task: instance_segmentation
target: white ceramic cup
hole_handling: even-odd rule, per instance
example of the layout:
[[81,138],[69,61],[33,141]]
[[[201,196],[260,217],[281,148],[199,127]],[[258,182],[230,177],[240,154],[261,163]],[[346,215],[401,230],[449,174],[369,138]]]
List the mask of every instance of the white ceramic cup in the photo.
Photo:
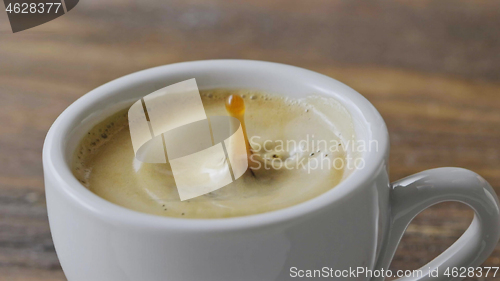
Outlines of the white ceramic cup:
[[[336,270],[347,270],[359,267],[375,270],[387,269],[403,233],[412,218],[429,206],[444,201],[458,201],[469,205],[475,212],[474,220],[462,237],[446,251],[423,268],[424,276],[404,280],[458,280],[444,275],[446,268],[478,266],[491,254],[500,236],[499,204],[496,194],[485,180],[475,173],[461,168],[443,168],[424,171],[393,183],[389,182],[387,161],[389,149],[388,133],[384,122],[378,112],[365,98],[349,87],[329,77],[297,67],[265,62],[237,60],[215,60],[182,63],[163,66],[141,71],[112,81],[84,95],[65,110],[50,128],[43,148],[43,162],[48,212],[53,241],[64,272],[69,281],[241,281],[296,280],[294,270],[321,270],[326,267]],[[157,216],[141,213],[118,206],[99,197],[88,190],[73,175],[70,168],[70,160],[79,141],[91,127],[115,111],[127,107],[140,98],[160,88],[195,77],[200,88],[250,88],[297,97],[315,94],[333,97],[342,103],[352,116],[358,140],[378,141],[379,150],[364,152],[365,168],[356,171],[334,188],[316,198],[288,208],[250,216],[220,219],[182,219]],[[439,268],[439,277],[430,277],[427,270]],[[351,280],[370,280],[369,276],[361,274]]]

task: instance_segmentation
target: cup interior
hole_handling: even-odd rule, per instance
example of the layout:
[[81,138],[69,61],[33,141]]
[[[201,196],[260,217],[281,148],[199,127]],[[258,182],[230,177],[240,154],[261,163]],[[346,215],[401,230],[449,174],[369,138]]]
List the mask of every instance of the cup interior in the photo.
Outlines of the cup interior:
[[355,171],[334,188],[324,194],[303,203],[284,209],[263,214],[225,219],[211,219],[212,225],[216,220],[230,221],[247,220],[246,226],[253,217],[260,217],[258,221],[289,218],[328,204],[340,199],[368,179],[388,156],[388,136],[385,124],[377,110],[361,95],[349,87],[334,79],[305,69],[286,65],[266,62],[237,60],[212,60],[181,63],[156,67],[131,74],[112,81],[84,95],[65,110],[58,118],[49,131],[44,146],[44,171],[57,174],[61,183],[60,191],[68,194],[79,203],[92,207],[100,212],[111,212],[118,217],[121,213],[132,213],[136,216],[153,217],[158,220],[182,220],[184,224],[196,223],[202,220],[166,218],[140,213],[117,206],[100,198],[81,185],[71,173],[70,165],[73,154],[82,137],[95,125],[113,113],[129,106],[142,97],[166,86],[195,77],[199,90],[219,88],[239,88],[256,90],[298,98],[314,94],[334,98],[346,108],[352,117],[356,138],[365,142],[376,141],[379,148],[375,151],[364,151],[362,157],[365,162],[365,168]]

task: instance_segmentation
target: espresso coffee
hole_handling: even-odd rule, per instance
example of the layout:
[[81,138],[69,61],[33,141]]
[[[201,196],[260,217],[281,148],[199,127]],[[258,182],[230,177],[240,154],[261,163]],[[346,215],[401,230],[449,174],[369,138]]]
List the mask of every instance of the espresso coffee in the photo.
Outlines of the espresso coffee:
[[135,159],[128,127],[127,108],[109,117],[90,130],[82,140],[75,153],[72,165],[74,175],[91,191],[104,199],[121,206],[138,211],[163,216],[187,218],[221,218],[250,215],[286,208],[311,199],[333,188],[351,172],[350,163],[354,149],[349,150],[344,147],[354,144],[355,137],[351,117],[345,108],[336,100],[312,95],[307,98],[297,99],[262,92],[246,90],[217,89],[200,92],[207,117],[226,115],[225,100],[231,94],[236,94],[242,97],[246,105],[245,121],[249,140],[252,150],[252,169],[234,182],[208,194],[181,202],[169,164],[157,164],[143,163]]

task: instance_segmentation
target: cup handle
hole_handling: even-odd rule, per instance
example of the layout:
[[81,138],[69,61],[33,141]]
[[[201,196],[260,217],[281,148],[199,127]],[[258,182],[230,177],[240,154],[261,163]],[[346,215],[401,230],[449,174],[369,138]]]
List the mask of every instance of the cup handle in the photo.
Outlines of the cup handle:
[[[452,246],[426,265],[421,268],[423,275],[418,277],[404,277],[396,280],[425,281],[461,280],[460,276],[453,276],[450,271],[454,268],[479,266],[493,251],[500,237],[500,208],[497,196],[489,183],[476,173],[465,169],[457,168],[438,168],[421,172],[392,183],[391,197],[390,224],[387,235],[384,239],[383,245],[375,269],[382,270],[387,270],[403,235],[407,227],[414,217],[425,209],[435,204],[446,201],[457,201],[468,205],[474,210],[475,214],[473,221],[466,231]],[[438,267],[438,277],[428,275],[432,271],[434,272]],[[384,277],[372,278],[372,281],[384,280]],[[447,267],[449,270],[450,276],[444,276]]]

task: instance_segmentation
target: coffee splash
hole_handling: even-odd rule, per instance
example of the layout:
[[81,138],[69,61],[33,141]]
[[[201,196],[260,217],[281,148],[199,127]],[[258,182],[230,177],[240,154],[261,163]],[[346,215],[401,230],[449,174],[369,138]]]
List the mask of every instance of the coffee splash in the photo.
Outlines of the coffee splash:
[[[227,115],[225,103],[230,95],[239,95],[246,105],[244,120],[248,131],[249,143],[255,144],[252,148],[252,163],[255,176],[248,173],[236,181],[218,190],[204,196],[181,202],[177,193],[169,164],[154,164],[142,163],[134,159],[127,123],[126,109],[113,115],[97,125],[85,136],[76,153],[73,163],[73,170],[76,177],[90,190],[105,199],[118,205],[139,211],[157,215],[188,218],[219,218],[250,215],[279,209],[295,205],[315,197],[329,190],[339,183],[350,172],[343,168],[310,169],[314,161],[324,159],[346,159],[346,152],[338,151],[329,151],[328,147],[302,147],[299,142],[309,136],[319,139],[345,141],[339,134],[346,135],[353,132],[351,119],[346,110],[335,100],[314,96],[303,99],[297,99],[248,90],[220,90],[201,91],[202,101],[208,116]],[[278,140],[295,143],[285,148],[281,147],[277,144]],[[294,168],[276,167],[277,159]]]

